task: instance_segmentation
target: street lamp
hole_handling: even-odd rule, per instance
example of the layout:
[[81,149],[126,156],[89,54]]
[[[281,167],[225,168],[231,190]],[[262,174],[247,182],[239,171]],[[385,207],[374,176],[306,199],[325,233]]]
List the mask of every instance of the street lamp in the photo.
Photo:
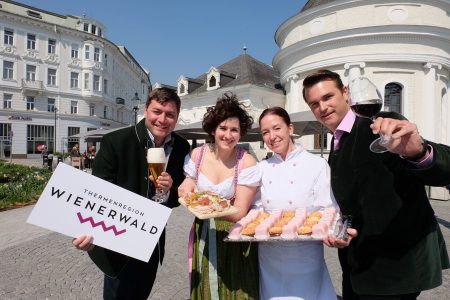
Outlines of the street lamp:
[[134,96],[131,100],[133,104],[134,103],[133,109],[134,113],[134,125],[138,124],[137,123],[137,113],[139,109],[140,99],[137,92],[135,92]]

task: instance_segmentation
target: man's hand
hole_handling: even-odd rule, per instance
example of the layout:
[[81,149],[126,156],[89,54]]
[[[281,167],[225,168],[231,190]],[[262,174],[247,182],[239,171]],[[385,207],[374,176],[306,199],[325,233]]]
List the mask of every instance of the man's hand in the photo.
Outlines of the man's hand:
[[370,126],[374,134],[380,134],[391,140],[388,143],[384,145],[390,152],[401,155],[406,158],[410,157],[414,157],[421,153],[423,149],[423,140],[418,131],[417,125],[406,120],[401,120],[378,117],[371,126]]
[[73,239],[72,243],[77,249],[85,251],[89,251],[93,249],[95,246],[92,242],[93,239],[91,235],[83,235]]
[[331,236],[329,236],[323,240],[323,243],[328,246],[330,247],[341,248],[347,247],[350,243],[352,239],[357,237],[358,234],[356,229],[352,228],[348,228],[347,231],[348,235],[348,239],[346,240],[339,239],[335,237]]
[[[166,172],[162,172],[160,176],[158,177],[156,182],[158,186],[159,189],[163,190],[164,193],[168,193],[173,184],[173,181],[170,174]],[[149,176],[149,180],[153,181],[154,183],[154,178],[151,176]]]

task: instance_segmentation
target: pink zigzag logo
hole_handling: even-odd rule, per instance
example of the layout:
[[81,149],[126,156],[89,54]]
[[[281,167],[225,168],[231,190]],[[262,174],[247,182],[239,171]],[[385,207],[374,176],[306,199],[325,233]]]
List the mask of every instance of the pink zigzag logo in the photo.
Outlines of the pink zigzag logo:
[[96,223],[92,217],[83,218],[80,212],[78,212],[77,215],[79,220],[82,224],[89,221],[94,229],[96,227],[100,225],[102,225],[101,226],[105,232],[109,230],[113,230],[113,231],[116,236],[126,232],[126,229],[125,229],[118,231],[115,226],[116,225],[109,226],[111,227],[106,227],[104,221],[101,221]]

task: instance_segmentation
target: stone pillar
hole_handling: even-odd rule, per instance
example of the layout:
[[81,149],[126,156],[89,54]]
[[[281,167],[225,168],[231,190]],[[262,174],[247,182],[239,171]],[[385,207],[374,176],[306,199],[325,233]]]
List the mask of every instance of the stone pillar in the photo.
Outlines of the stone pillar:
[[439,64],[431,63],[426,63],[424,66],[425,75],[424,77],[422,99],[417,99],[418,107],[415,113],[421,117],[418,119],[422,121],[418,125],[420,134],[426,139],[434,141],[435,139],[436,123],[431,120],[436,120],[436,103],[437,99],[436,86],[437,79],[436,74],[436,69],[440,69],[443,67]]
[[362,70],[366,67],[366,63],[364,62],[354,62],[352,63],[347,63],[344,65],[344,69],[347,70],[348,70],[348,82],[349,82],[355,78],[361,76],[362,74]]
[[299,77],[297,74],[293,75],[288,78],[287,87],[288,87],[287,92],[287,96],[285,108],[289,113],[298,111],[299,103],[299,101],[303,101],[303,98],[301,94],[301,90],[299,86]]

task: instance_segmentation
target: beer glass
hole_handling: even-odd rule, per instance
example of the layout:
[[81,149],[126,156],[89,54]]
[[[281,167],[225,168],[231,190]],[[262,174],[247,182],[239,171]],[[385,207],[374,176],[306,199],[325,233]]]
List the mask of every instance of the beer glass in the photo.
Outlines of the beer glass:
[[[352,110],[359,116],[371,119],[373,121],[377,113],[381,111],[382,105],[382,97],[375,85],[366,77],[361,76],[352,80],[349,84],[350,105]],[[370,150],[375,153],[382,153],[388,151],[385,146],[390,142],[390,136],[379,135],[381,136],[373,141],[370,146]]]
[[158,187],[157,179],[165,169],[166,163],[166,158],[164,148],[149,148],[147,152],[147,161],[150,172],[154,180],[155,190],[156,188],[155,194],[151,199],[156,202],[161,203],[165,201],[165,195],[162,189]]

